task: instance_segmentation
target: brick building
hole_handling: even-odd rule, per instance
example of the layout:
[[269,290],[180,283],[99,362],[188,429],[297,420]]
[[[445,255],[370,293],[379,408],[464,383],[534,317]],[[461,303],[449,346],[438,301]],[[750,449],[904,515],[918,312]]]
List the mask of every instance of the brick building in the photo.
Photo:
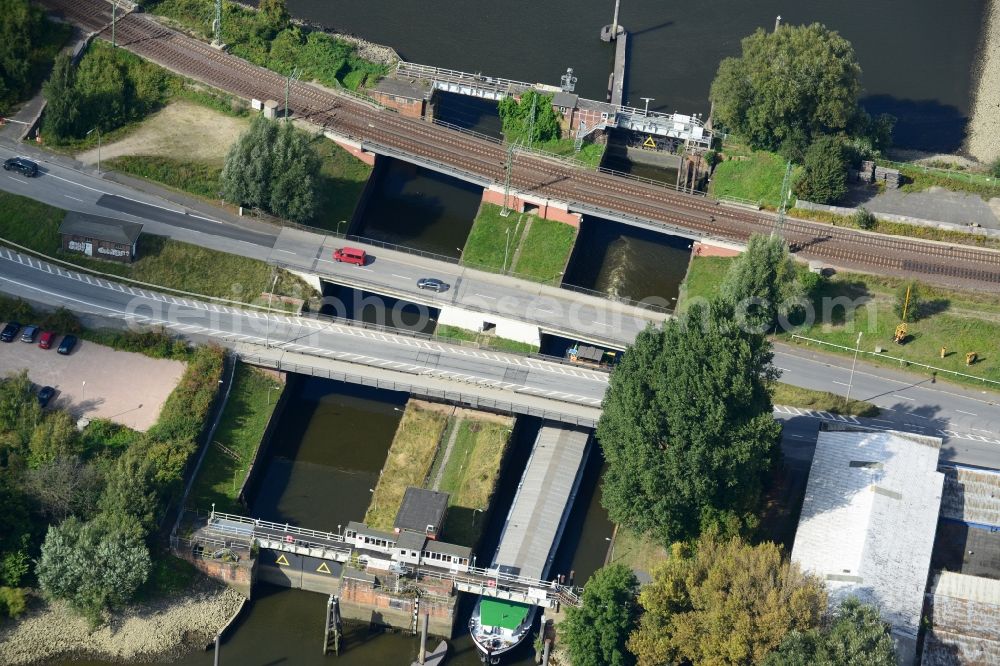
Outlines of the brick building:
[[137,241],[143,228],[141,224],[133,223],[71,211],[67,213],[59,229],[61,236],[61,247],[63,251],[82,254],[92,257],[125,263],[131,263],[136,257]]

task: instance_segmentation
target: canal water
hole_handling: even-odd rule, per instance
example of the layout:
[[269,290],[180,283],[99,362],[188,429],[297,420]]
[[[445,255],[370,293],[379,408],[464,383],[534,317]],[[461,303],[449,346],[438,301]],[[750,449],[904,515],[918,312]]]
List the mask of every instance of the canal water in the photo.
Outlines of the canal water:
[[679,287],[686,273],[690,256],[691,240],[646,230],[599,218],[584,216],[574,250],[564,278],[564,284],[573,285],[635,300],[657,297],[673,304],[678,296]]
[[401,161],[390,158],[379,157],[371,177],[370,194],[364,206],[355,214],[350,233],[385,242],[456,258],[460,255],[482,199],[482,187]]
[[[641,107],[645,96],[654,98],[649,108],[663,112],[709,113],[708,91],[721,59],[739,54],[740,40],[758,28],[772,29],[777,14],[793,25],[820,22],[840,32],[853,43],[863,72],[864,102],[871,112],[888,111],[903,119],[896,129],[897,146],[953,151],[962,142],[987,1],[895,0],[870,1],[786,0],[708,0],[698,3],[666,3],[661,0],[624,0],[619,21],[631,32],[627,96],[629,104]],[[332,3],[325,0],[287,0],[293,15],[394,47],[405,60],[524,81],[557,84],[566,67],[573,67],[578,78],[577,93],[590,98],[605,99],[613,47],[598,40],[600,27],[611,22],[614,0],[576,0],[569,11],[563,3],[513,0],[471,4],[462,0],[441,0],[432,3],[395,0]]]
[[364,291],[322,280],[322,291],[324,303],[320,310],[321,314],[337,317],[362,321],[366,323],[418,332],[429,335],[435,331],[440,310],[389,296]]
[[[286,390],[290,392],[271,449],[263,462],[268,467],[252,503],[253,516],[324,530],[334,530],[363,517],[369,502],[369,489],[374,487],[401,416],[407,395],[290,374]],[[259,666],[278,664],[406,665],[416,658],[418,638],[402,632],[355,623],[347,624],[340,657],[320,655],[327,599],[324,595],[257,583],[252,600],[223,640],[220,663]],[[603,563],[612,527],[598,501],[598,482],[604,460],[594,446],[587,462],[576,503],[555,558],[552,574],[576,572],[576,584],[581,585]],[[515,424],[482,541],[476,551],[482,559],[489,559],[496,550],[505,519],[541,423],[540,419],[519,417]],[[454,639],[450,641],[448,664],[455,666],[478,666],[481,662],[466,629],[476,598],[471,595],[461,595]],[[186,666],[209,666],[212,662],[212,652],[195,652],[171,663]],[[529,640],[505,664],[525,666],[533,663],[533,651]],[[106,662],[73,661],[72,666],[105,666]]]

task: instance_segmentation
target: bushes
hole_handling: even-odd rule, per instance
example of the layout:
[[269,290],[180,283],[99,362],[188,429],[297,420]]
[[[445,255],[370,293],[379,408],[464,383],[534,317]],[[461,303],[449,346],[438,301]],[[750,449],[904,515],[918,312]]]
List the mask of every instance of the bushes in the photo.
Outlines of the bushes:
[[107,168],[159,182],[171,187],[208,198],[214,198],[218,196],[221,169],[217,164],[205,162],[196,162],[161,156],[139,155],[127,155],[113,158],[105,161]]
[[6,615],[12,618],[16,618],[26,610],[26,594],[24,589],[7,587],[0,586],[0,616]]
[[848,157],[842,141],[836,137],[822,136],[811,144],[805,154],[804,172],[796,184],[796,191],[799,197],[820,204],[830,204],[841,198],[847,191],[847,179]]
[[872,230],[877,226],[878,222],[873,213],[863,207],[859,207],[851,217],[851,221],[857,228],[865,230]]

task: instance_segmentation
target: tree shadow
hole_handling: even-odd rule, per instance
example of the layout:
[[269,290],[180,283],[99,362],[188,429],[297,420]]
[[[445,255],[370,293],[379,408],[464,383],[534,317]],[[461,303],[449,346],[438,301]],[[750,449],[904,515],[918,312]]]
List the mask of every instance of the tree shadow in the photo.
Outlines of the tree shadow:
[[967,136],[969,118],[954,106],[942,104],[935,100],[918,100],[902,99],[889,95],[872,95],[862,99],[861,104],[873,117],[883,113],[892,114],[897,120],[893,132],[893,143],[896,147],[946,153],[952,153],[960,150]]

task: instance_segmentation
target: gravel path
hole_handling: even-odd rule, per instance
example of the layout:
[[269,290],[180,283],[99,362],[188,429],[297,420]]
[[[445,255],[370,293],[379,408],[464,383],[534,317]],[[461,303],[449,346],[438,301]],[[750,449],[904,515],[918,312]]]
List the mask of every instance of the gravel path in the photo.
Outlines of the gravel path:
[[1000,125],[1000,0],[991,0],[989,7],[986,11],[986,33],[979,58],[978,83],[971,117],[967,147],[969,153],[981,162],[988,163],[1000,157],[1000,134],[997,130]]
[[88,624],[63,604],[40,604],[15,623],[5,623],[0,629],[0,663],[11,666],[44,662],[60,657],[86,657],[125,662],[149,661],[171,659],[191,651],[204,648],[240,607],[243,597],[237,592],[204,578],[189,592],[180,596],[129,607],[113,616],[110,622],[91,633]]

